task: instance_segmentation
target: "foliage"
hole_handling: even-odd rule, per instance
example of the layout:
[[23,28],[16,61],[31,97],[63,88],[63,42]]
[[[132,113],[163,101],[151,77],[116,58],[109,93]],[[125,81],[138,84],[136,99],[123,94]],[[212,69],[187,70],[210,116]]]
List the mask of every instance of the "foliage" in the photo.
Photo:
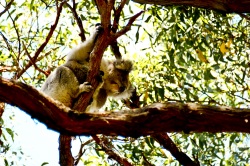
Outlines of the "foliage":
[[[140,94],[141,106],[156,102],[176,101],[181,102],[194,102],[203,104],[239,107],[249,107],[250,103],[249,97],[250,91],[249,60],[250,52],[249,47],[250,31],[249,20],[241,15],[220,13],[210,10],[182,6],[176,7],[169,7],[141,5],[130,2],[125,7],[122,13],[119,26],[123,27],[131,16],[140,10],[145,10],[144,14],[134,24],[130,32],[118,39],[119,46],[123,57],[133,59],[135,66],[132,75],[132,79]],[[2,77],[14,78],[39,88],[46,77],[38,68],[45,72],[49,72],[62,63],[68,50],[80,42],[78,26],[70,8],[64,5],[57,27],[46,46],[40,54],[36,63],[37,68],[33,65],[18,77],[18,73],[23,70],[37,50],[45,40],[56,17],[56,1],[48,1],[23,1],[13,2],[10,9],[0,17],[0,34],[2,39],[0,43],[0,73]],[[186,153],[194,160],[198,160],[201,165],[245,165],[250,162],[250,155],[249,134],[239,133],[219,133],[215,134],[207,133],[171,133],[170,136],[181,150]],[[157,165],[179,165],[178,161],[167,151],[152,138],[148,136],[135,139],[118,137],[107,137],[110,143],[110,147],[135,165],[144,165],[148,162]],[[118,165],[115,161],[111,160],[96,143],[92,142],[83,147],[86,151],[82,159],[83,165],[93,165],[93,161],[102,165]],[[96,7],[92,1],[79,1],[77,8],[77,12],[83,23],[87,35],[91,26],[100,20]],[[109,108],[121,108],[121,103],[112,101]],[[13,140],[13,132],[7,128],[5,130],[11,137],[7,141]],[[8,2],[0,1],[0,11],[2,11]],[[108,48],[106,55],[113,55]]]

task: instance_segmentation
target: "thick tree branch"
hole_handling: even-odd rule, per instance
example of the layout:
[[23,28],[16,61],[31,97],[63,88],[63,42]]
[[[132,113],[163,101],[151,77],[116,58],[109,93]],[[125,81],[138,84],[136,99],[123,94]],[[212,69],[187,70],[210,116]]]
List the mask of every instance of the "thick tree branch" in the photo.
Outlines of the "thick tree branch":
[[[110,6],[114,4],[114,0],[109,1],[97,0],[96,0],[96,4],[101,18],[101,22],[103,29],[103,33],[99,35],[95,44],[94,48],[91,53],[90,56],[90,62],[88,75],[87,82],[88,82],[92,85],[93,89],[97,88],[99,81],[98,83],[99,72],[102,56],[104,52],[108,46],[111,42],[110,33],[110,22],[111,12],[113,5],[112,7]],[[77,100],[72,109],[79,110],[80,112],[84,112],[88,105],[94,92],[94,90],[88,93],[83,93]]]
[[216,10],[229,13],[235,12],[238,13],[249,13],[250,11],[250,7],[249,9],[250,3],[250,1],[248,0],[240,0],[234,1],[236,0],[214,0],[212,1],[196,0],[155,0],[132,0],[135,2],[142,4],[150,4],[167,6],[178,5],[182,5],[191,6],[209,9]]
[[168,132],[220,132],[243,132],[250,133],[250,109],[245,109],[225,107],[202,105],[191,103],[186,104],[174,102],[164,103],[165,104],[157,103],[142,108],[125,111],[101,114],[79,113],[68,108],[59,103],[45,97],[38,91],[30,86],[22,83],[1,78],[0,83],[0,100],[7,103],[18,107],[28,114],[33,118],[37,119],[48,126],[48,128],[55,130],[59,132],[71,135],[79,135],[102,134],[111,135],[134,136],[150,135],[155,133]]
[[[90,55],[90,63],[87,81],[88,82],[92,85],[93,89],[97,89],[95,88],[97,87],[99,82],[98,83],[99,72],[102,56],[105,50],[108,46],[110,42],[110,38],[108,32],[109,31],[104,31],[104,33],[99,35],[95,44],[95,46],[93,50]],[[88,93],[84,93],[81,95],[80,96],[75,104],[74,103],[73,109],[78,110],[83,113],[89,104],[89,102],[94,92],[94,90],[92,91]]]
[[59,155],[60,153],[59,157],[59,159],[60,157],[59,162],[61,166],[73,166],[74,164],[74,158],[72,157],[71,148],[71,136],[60,134],[59,139]]

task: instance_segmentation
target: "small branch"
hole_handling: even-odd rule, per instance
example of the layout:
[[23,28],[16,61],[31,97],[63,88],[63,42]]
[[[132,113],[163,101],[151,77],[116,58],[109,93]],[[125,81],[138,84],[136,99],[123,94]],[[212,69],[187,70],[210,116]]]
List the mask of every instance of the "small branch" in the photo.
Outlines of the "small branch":
[[72,0],[73,6],[74,7],[70,6],[67,2],[66,5],[71,11],[75,19],[80,30],[79,37],[80,35],[81,39],[82,42],[86,40],[85,34],[85,30],[84,30],[82,22],[76,11],[77,5],[75,2],[75,0]]
[[144,166],[155,166],[149,162],[144,154],[142,154],[142,155],[144,162],[144,164],[143,162]]
[[181,165],[188,166],[199,166],[200,164],[196,162],[191,160],[186,154],[179,150],[175,144],[171,139],[166,133],[157,133],[159,134],[155,134],[151,135],[154,139],[166,149],[179,161]]
[[[127,0],[122,0],[118,8],[119,9],[113,9],[114,13],[114,18],[112,28],[111,27],[112,33],[116,33],[118,29],[119,22],[121,13],[123,8],[124,8],[124,6],[127,2]],[[117,40],[113,41],[115,42],[112,42],[110,46],[111,46],[111,49],[114,54],[116,58],[117,59],[121,59],[122,57],[122,56],[119,49]]]
[[133,23],[136,19],[137,18],[145,11],[142,11],[136,14],[132,17],[130,18],[128,24],[121,30],[117,32],[114,36],[115,40],[116,39],[124,34],[130,30]]
[[6,12],[10,9],[11,6],[14,1],[15,0],[11,0],[6,6],[4,10],[0,13],[0,17]]
[[126,158],[124,158],[120,156],[111,149],[113,148],[107,145],[111,144],[112,143],[108,142],[107,137],[106,139],[104,135],[101,139],[96,135],[92,135],[92,137],[96,142],[100,147],[101,145],[102,150],[106,151],[105,152],[109,157],[110,158],[114,159],[115,160],[121,165],[128,166],[132,166],[132,164],[127,161]]
[[120,5],[119,5],[118,9],[113,9],[114,11],[114,18],[112,28],[112,32],[116,33],[115,32],[117,31],[119,23],[120,17],[122,10],[127,2],[127,0],[122,0]]
[[8,13],[10,18],[13,24],[14,29],[16,33],[18,41],[18,51],[17,62],[18,64],[19,60],[21,53],[21,41],[19,31],[14,20],[9,12]]
[[[157,134],[152,134],[151,137],[152,137],[161,145],[171,153],[180,163],[181,164],[187,166],[196,166],[200,165],[190,159],[186,154],[180,151],[171,139],[167,134],[168,133],[155,133]],[[125,101],[126,107],[127,105],[130,109],[133,108],[139,108],[140,106],[139,97],[136,92],[136,88],[133,92],[131,98],[130,96],[130,100],[125,100],[126,102]],[[151,164],[147,161],[145,156],[143,156],[144,159],[148,166],[149,165]]]
[[80,159],[85,152],[85,150],[83,150],[83,148],[84,146],[89,144],[90,143],[94,141],[93,139],[89,139],[89,140],[83,143],[82,142],[80,138],[81,144],[81,145],[77,156],[74,163],[75,166],[79,163]]
[[28,51],[23,41],[22,45],[23,44],[24,49],[27,56],[29,57],[30,61],[35,68],[35,69],[44,74],[47,76],[50,74],[48,73],[47,72],[42,70],[37,66],[35,62],[33,62],[33,60]]
[[8,40],[1,31],[0,33],[4,41],[5,42],[8,49],[10,51],[14,53],[14,52],[11,46],[8,41]]
[[36,62],[38,57],[48,43],[54,32],[57,26],[61,13],[63,5],[67,2],[65,1],[63,1],[63,3],[62,1],[57,9],[57,14],[56,19],[53,25],[52,25],[50,30],[45,40],[35,53],[34,58],[33,56],[32,61],[30,60],[28,64],[19,72],[16,74],[15,78],[18,79],[31,65],[32,67],[32,62]]

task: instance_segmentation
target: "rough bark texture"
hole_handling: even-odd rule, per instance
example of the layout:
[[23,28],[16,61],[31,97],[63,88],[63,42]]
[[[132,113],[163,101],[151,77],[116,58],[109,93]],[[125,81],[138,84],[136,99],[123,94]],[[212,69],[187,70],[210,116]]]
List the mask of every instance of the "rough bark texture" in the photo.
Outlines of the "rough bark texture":
[[48,99],[35,89],[25,84],[1,78],[0,81],[0,100],[18,107],[30,115],[48,126],[48,128],[58,131],[65,134],[74,135],[80,135],[101,134],[112,135],[135,136],[147,135],[162,132],[214,132],[250,132],[250,109],[241,109],[225,107],[202,105],[191,103],[185,104],[172,102],[161,104],[162,103],[157,103],[138,109],[134,109],[126,111],[121,111],[114,113],[98,114],[78,113],[66,107],[61,104],[50,99]]
[[59,155],[60,159],[59,160],[59,164],[62,166],[73,166],[74,164],[74,158],[72,157],[71,148],[71,136],[60,134],[59,139],[60,144],[59,145]]
[[205,1],[207,0],[132,0],[135,2],[142,4],[151,4],[167,6],[178,5],[192,6],[197,7],[215,10],[229,13],[233,12],[240,13],[249,13],[250,11],[250,1],[248,0],[212,0],[214,1],[209,0]]

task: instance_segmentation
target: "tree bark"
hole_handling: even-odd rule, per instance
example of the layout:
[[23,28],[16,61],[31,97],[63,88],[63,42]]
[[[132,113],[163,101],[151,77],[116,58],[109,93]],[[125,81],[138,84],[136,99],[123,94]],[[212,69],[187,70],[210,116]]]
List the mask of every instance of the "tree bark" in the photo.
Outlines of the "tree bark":
[[232,12],[239,13],[249,13],[250,11],[250,1],[248,0],[224,0],[215,0],[211,1],[197,0],[132,0],[135,2],[142,4],[150,4],[166,6],[179,5],[192,6],[202,8],[210,9],[228,13],[234,13]]
[[71,136],[60,134],[59,139],[59,158],[60,156],[59,162],[60,166],[73,166],[74,164],[74,158],[72,157],[71,148]]
[[191,103],[184,104],[175,102],[163,103],[157,103],[141,108],[124,111],[100,114],[80,113],[67,107],[60,103],[46,97],[34,88],[23,83],[1,78],[0,81],[0,100],[18,107],[28,114],[45,124],[49,128],[68,135],[87,135],[96,134],[117,135],[138,137],[144,135],[150,135],[155,133],[170,132],[181,132],[183,131],[187,133],[192,132],[243,132],[250,133],[250,109],[230,108],[232,107],[202,105]]

